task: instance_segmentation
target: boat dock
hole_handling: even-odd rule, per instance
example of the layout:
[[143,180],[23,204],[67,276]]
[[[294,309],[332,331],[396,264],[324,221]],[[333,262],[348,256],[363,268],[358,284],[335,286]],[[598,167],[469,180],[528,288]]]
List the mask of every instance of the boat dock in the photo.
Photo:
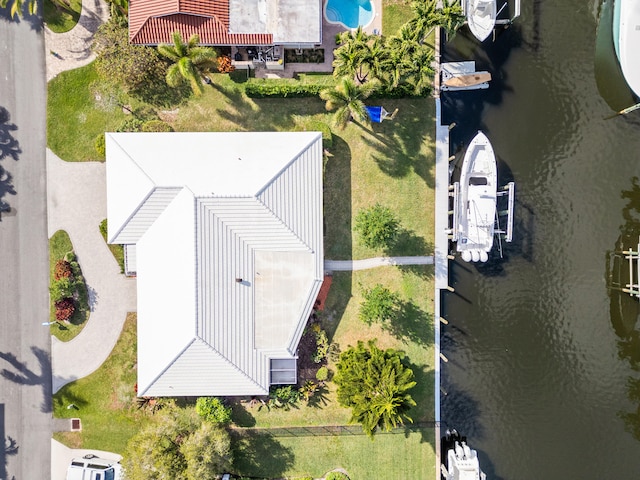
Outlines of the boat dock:
[[[440,46],[441,38],[440,29],[436,29],[435,48],[435,57],[436,63],[435,80],[436,84],[434,88],[436,125],[435,160],[435,231],[434,266],[435,285],[434,306],[434,360],[435,440],[435,452],[438,463],[441,457],[440,445],[441,431],[440,425],[441,363],[443,356],[440,349],[440,327],[442,322],[447,323],[441,316],[441,303],[443,290],[453,291],[449,285],[448,270],[449,241],[447,232],[449,221],[449,153],[450,149],[449,140],[449,133],[450,129],[448,125],[442,125],[442,115],[440,97]],[[435,470],[436,480],[441,480],[440,467]]]

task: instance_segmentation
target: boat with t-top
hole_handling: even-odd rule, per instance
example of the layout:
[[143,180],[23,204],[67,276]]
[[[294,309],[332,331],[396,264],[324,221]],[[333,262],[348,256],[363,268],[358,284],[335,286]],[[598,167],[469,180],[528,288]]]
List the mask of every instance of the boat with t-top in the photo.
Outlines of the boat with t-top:
[[488,253],[493,247],[496,220],[497,186],[497,172],[496,159],[493,148],[489,140],[483,132],[479,131],[469,145],[465,153],[460,175],[457,223],[457,250],[461,255],[464,261],[484,262],[488,261]]
[[442,477],[446,480],[486,480],[486,474],[481,470],[477,453],[477,451],[469,447],[466,442],[466,437],[461,437],[455,429],[451,431],[447,430],[444,441],[446,446],[446,465],[441,465],[441,471]]

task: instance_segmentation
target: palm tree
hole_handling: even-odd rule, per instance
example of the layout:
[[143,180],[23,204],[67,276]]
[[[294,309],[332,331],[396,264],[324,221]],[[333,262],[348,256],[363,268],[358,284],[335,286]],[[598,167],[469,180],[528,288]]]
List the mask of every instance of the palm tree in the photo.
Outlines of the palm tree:
[[340,46],[334,52],[334,59],[333,63],[334,71],[334,76],[339,77],[347,76],[356,78],[359,83],[365,82],[368,75],[367,62],[371,55],[369,43],[374,36],[369,35],[359,27],[355,32],[345,32],[339,35],[339,40]]
[[168,44],[158,45],[158,52],[163,56],[174,62],[167,70],[166,79],[168,85],[173,87],[177,86],[184,81],[188,81],[194,93],[199,96],[203,91],[203,80],[204,70],[213,66],[217,57],[216,51],[211,48],[198,46],[199,41],[199,37],[196,33],[190,37],[187,43],[183,43],[181,33],[177,31],[172,34],[173,40],[173,44]]
[[22,16],[23,12],[24,5],[27,5],[29,14],[34,15],[37,11],[37,0],[0,0],[0,8],[5,8],[10,4],[10,16],[13,18],[17,16]]
[[438,25],[444,29],[450,39],[454,36],[459,28],[465,23],[466,19],[465,15],[463,14],[461,5],[458,0],[443,0],[443,4],[442,8],[438,10]]
[[326,103],[326,109],[330,111],[335,110],[334,119],[335,124],[340,128],[344,128],[351,119],[365,123],[368,121],[364,100],[377,90],[379,83],[375,80],[362,84],[356,84],[352,78],[348,77],[343,77],[335,88],[321,91],[320,96]]
[[439,20],[437,12],[437,0],[414,0],[411,5],[415,16],[405,25],[412,33],[412,39],[421,42],[425,39],[437,25]]

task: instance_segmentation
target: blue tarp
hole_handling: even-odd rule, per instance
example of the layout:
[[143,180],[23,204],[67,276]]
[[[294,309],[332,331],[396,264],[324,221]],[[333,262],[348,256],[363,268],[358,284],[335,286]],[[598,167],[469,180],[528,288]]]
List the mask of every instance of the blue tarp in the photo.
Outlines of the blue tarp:
[[387,112],[385,111],[383,107],[379,106],[366,106],[366,111],[372,122],[381,123],[385,116]]

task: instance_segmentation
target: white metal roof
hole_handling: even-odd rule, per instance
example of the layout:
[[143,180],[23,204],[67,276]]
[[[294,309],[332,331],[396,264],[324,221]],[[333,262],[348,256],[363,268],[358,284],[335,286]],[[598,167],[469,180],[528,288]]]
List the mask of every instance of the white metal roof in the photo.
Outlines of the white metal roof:
[[109,239],[136,241],[138,297],[138,394],[156,396],[265,394],[268,390],[270,358],[292,358],[323,279],[322,181],[322,135],[315,132],[273,133],[107,133],[107,190]]

